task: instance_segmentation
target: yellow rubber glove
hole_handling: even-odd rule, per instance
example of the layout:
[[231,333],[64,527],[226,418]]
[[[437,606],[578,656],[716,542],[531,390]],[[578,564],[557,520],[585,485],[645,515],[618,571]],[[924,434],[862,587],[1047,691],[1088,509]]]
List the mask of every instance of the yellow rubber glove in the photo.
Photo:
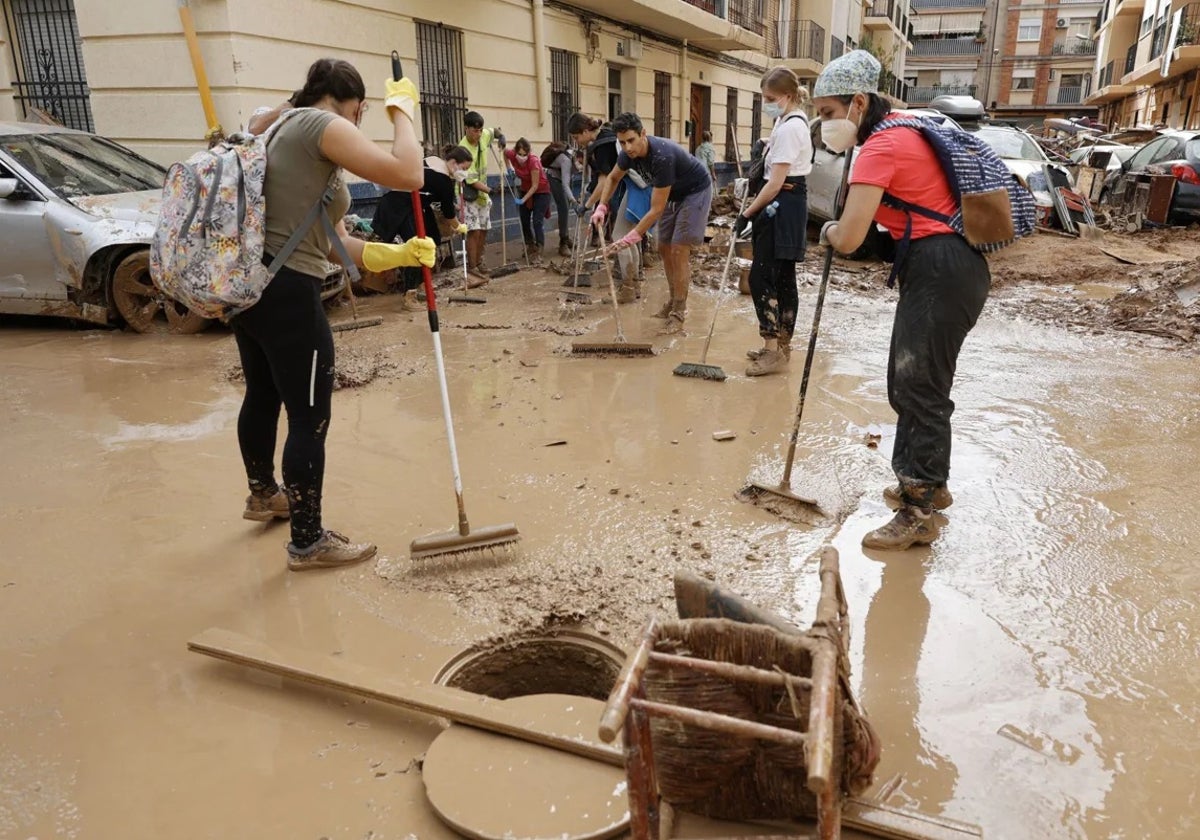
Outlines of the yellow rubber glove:
[[392,108],[397,108],[413,120],[416,107],[419,101],[418,89],[412,81],[406,77],[399,80],[388,78],[385,83],[386,87],[385,94],[385,104],[390,116]]
[[468,228],[465,223],[461,223],[457,226],[456,233],[460,235],[464,235],[468,233]]
[[432,269],[436,260],[436,246],[432,238],[413,238],[402,244],[371,242],[364,244],[362,259],[364,267],[374,272],[382,272],[393,268],[426,266]]

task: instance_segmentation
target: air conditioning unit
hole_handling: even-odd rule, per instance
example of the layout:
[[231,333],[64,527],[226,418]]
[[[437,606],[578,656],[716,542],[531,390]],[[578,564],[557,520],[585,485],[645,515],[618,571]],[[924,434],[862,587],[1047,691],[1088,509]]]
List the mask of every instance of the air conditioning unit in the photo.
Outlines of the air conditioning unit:
[[642,56],[642,51],[643,45],[641,40],[630,38],[617,40],[617,55],[632,61],[638,61]]
[[1067,28],[1068,24],[1068,20],[1064,18],[1059,18],[1056,22],[1056,29],[1063,29]]

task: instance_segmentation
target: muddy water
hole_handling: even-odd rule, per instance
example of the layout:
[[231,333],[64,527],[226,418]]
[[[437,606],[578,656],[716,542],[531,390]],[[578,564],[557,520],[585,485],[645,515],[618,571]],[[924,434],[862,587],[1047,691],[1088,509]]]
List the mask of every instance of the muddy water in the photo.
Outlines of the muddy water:
[[[1200,490],[1193,360],[1123,341],[1014,320],[1002,306],[987,312],[960,359],[952,487],[957,498],[941,540],[930,550],[865,556],[858,538],[888,516],[881,499],[893,429],[882,382],[892,301],[884,296],[831,292],[793,486],[820,499],[823,510],[789,524],[731,498],[749,476],[778,481],[800,364],[786,376],[753,381],[740,375],[755,334],[745,297],[729,306],[708,359],[732,375],[723,385],[670,376],[672,367],[698,358],[712,296],[696,291],[688,337],[656,338],[656,359],[573,359],[564,353],[574,332],[606,340],[612,327],[597,306],[569,314],[554,303],[555,280],[518,275],[491,290],[489,306],[449,308],[442,315],[469,512],[475,525],[516,521],[525,539],[518,557],[415,564],[406,559],[410,539],[453,524],[453,496],[423,317],[400,315],[386,298],[363,307],[388,323],[337,338],[349,357],[399,359],[368,385],[336,393],[326,481],[326,524],[380,544],[378,563],[328,574],[290,575],[283,566],[286,529],[240,520],[244,488],[236,445],[237,386],[225,381],[233,344],[223,333],[169,340],[6,323],[3,331],[5,463],[0,512],[0,837],[453,837],[427,807],[416,760],[438,730],[435,722],[203,660],[183,649],[187,637],[214,625],[425,680],[463,645],[506,630],[581,620],[625,644],[651,611],[670,609],[673,570],[695,568],[798,620],[809,621],[817,585],[811,551],[829,539],[839,548],[853,623],[853,678],[885,744],[878,782],[899,779],[887,801],[982,824],[988,838],[1192,836],[1197,832],[1197,587],[1189,500]],[[630,338],[653,337],[661,279],[643,304],[626,310]]]

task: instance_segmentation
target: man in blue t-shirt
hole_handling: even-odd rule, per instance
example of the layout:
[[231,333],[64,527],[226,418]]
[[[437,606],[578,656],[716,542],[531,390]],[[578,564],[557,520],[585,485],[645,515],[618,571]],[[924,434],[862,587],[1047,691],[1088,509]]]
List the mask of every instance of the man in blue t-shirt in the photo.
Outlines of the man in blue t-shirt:
[[635,246],[657,222],[658,227],[659,249],[662,254],[670,292],[669,299],[656,316],[667,319],[667,333],[681,330],[686,314],[686,304],[690,283],[690,254],[693,247],[703,244],[712,198],[712,180],[704,164],[677,144],[669,140],[647,135],[637,114],[623,113],[611,123],[621,148],[616,165],[608,176],[592,219],[593,224],[603,225],[607,211],[607,202],[621,181],[631,170],[652,187],[650,209],[631,231],[612,244],[617,251]]

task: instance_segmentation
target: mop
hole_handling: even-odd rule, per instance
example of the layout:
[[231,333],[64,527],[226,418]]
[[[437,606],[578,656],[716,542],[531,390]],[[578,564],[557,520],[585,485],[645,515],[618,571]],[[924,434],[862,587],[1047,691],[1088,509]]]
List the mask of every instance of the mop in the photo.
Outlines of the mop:
[[[513,523],[472,529],[466,513],[441,342],[435,294],[430,267],[422,265],[422,273],[440,391],[443,416],[447,434],[458,513],[457,529],[414,539],[410,546],[410,555],[414,559],[471,555],[486,549],[504,549],[522,539],[518,530]],[[412,197],[418,237],[425,237],[425,225],[418,192],[412,191]],[[399,55],[393,50],[392,61],[393,78],[399,80],[402,76]]]

